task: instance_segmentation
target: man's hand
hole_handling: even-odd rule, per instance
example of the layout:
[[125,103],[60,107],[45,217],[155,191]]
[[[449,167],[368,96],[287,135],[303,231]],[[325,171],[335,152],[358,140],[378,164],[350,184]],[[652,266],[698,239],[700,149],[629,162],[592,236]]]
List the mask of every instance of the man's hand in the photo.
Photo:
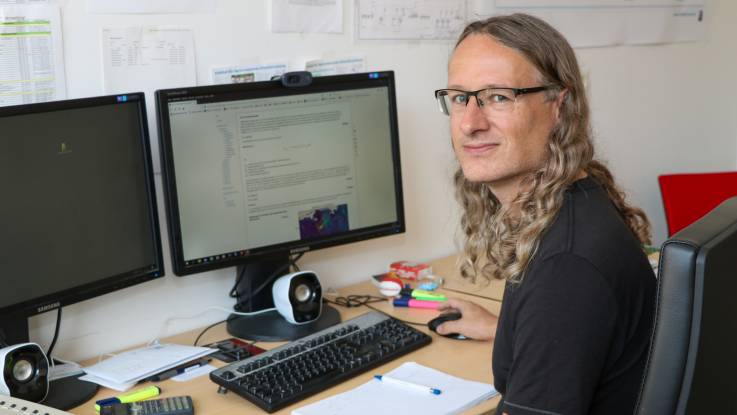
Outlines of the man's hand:
[[442,313],[455,310],[462,314],[462,318],[454,321],[449,321],[444,323],[437,327],[437,334],[459,333],[469,338],[479,340],[492,340],[495,335],[497,326],[498,318],[486,309],[472,302],[464,300],[450,298],[437,309]]

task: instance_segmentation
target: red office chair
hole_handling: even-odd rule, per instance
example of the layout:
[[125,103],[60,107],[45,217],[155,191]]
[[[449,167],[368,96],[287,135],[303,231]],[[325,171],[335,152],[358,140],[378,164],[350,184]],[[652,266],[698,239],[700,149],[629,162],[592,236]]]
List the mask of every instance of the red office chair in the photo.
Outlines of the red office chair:
[[725,200],[733,196],[737,196],[737,172],[719,172],[715,173],[694,173],[662,175],[658,177],[668,229],[668,235],[671,236],[683,228],[689,225],[703,216]]

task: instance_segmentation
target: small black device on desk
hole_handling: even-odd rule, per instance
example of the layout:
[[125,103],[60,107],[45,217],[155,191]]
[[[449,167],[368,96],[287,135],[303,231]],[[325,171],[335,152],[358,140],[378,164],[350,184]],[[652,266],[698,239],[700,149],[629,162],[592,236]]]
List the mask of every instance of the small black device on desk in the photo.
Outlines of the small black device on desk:
[[406,354],[430,343],[431,337],[385,314],[373,311],[276,348],[216,370],[210,373],[210,379],[222,387],[219,392],[231,390],[270,413],[322,391],[345,380]]
[[192,400],[190,396],[179,396],[135,402],[109,405],[101,407],[100,411],[100,415],[194,415],[194,409]]
[[209,344],[204,346],[218,349],[218,351],[209,356],[227,363],[242,360],[251,356],[259,354],[266,350],[235,338],[228,339]]

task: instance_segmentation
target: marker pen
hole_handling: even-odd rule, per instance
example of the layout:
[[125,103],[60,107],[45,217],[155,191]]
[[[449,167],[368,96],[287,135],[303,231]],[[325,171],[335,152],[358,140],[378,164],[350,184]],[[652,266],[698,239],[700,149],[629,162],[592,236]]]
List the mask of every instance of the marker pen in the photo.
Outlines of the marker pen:
[[412,297],[418,300],[435,301],[447,301],[447,298],[442,294],[419,289],[413,289],[411,295]]
[[393,300],[393,305],[396,307],[408,307],[412,308],[433,309],[437,309],[442,302],[438,301],[432,301],[418,300],[405,297],[401,297]]
[[430,393],[436,395],[438,395],[442,393],[440,389],[430,387],[403,380],[390,377],[383,375],[375,375],[374,378],[384,383],[393,385],[409,390],[415,390],[421,392]]
[[121,403],[128,403],[142,401],[157,396],[161,393],[161,389],[156,386],[150,386],[145,388],[139,389],[129,393],[114,397],[98,400],[95,405],[95,409],[99,412],[102,406],[111,405]]

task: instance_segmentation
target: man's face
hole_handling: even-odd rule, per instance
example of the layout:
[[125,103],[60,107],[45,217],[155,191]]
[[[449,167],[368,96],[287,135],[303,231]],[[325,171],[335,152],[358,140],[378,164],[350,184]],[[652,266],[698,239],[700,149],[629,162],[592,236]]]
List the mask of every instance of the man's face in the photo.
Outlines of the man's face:
[[[494,111],[489,104],[480,109],[475,98],[471,97],[465,109],[450,114],[452,140],[455,153],[459,161],[465,177],[472,182],[484,182],[489,184],[493,192],[502,200],[511,200],[518,194],[521,178],[543,166],[548,154],[547,144],[558,115],[557,100],[546,100],[545,91],[517,96],[511,107],[504,111]],[[476,34],[469,36],[458,45],[453,54],[449,65],[448,88],[472,91],[490,87],[503,87],[522,88],[540,86],[539,74],[535,67],[516,51],[503,45],[487,35]]]

